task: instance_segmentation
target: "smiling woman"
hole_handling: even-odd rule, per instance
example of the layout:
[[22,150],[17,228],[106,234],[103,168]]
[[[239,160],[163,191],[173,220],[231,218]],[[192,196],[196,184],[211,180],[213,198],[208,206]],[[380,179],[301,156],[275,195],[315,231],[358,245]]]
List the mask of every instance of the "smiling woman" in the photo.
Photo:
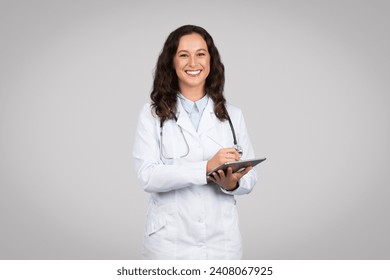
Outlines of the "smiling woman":
[[238,216],[234,196],[250,193],[257,181],[257,176],[251,166],[234,173],[231,168],[225,172],[221,170],[206,174],[222,164],[240,159],[237,142],[241,145],[242,159],[254,158],[254,152],[248,136],[244,120],[240,109],[226,103],[223,93],[224,83],[224,68],[212,38],[202,27],[187,25],[179,28],[169,35],[158,59],[151,98],[153,102],[144,106],[140,114],[133,153],[138,177],[145,191],[151,193],[144,238],[143,255],[145,259],[239,259],[242,255],[241,237],[238,225]]
[[191,101],[196,101],[200,99],[205,95],[204,91],[206,79],[210,71],[210,54],[209,56],[207,45],[203,38],[197,33],[183,36],[180,40],[177,53],[174,59],[174,65],[179,81],[179,87],[183,95]]

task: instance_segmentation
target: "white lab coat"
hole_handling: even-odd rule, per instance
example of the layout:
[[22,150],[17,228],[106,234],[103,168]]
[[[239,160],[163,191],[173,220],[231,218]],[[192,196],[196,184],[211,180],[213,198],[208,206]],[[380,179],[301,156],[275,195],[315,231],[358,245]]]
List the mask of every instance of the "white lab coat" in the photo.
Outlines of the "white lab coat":
[[[233,138],[230,126],[228,121],[221,122],[215,115],[213,110],[214,104],[210,98],[200,121],[198,131],[196,131],[180,101],[177,102],[177,120],[168,120],[164,123],[163,146],[166,157],[179,157],[187,153],[186,145],[179,128],[181,127],[190,148],[187,157],[176,159],[167,159],[162,156],[160,150],[160,121],[151,111],[150,104],[145,104],[140,114],[135,137],[135,143],[133,153],[137,175],[144,190],[151,194],[147,215],[142,255],[146,259],[240,259],[242,255],[241,235],[239,229],[238,217],[234,195],[240,195],[250,193],[257,180],[256,171],[252,170],[240,179],[239,188],[231,192],[225,191],[215,184],[207,184],[206,177],[206,163],[222,147],[233,147]],[[227,109],[236,132],[238,144],[244,149],[242,159],[249,159],[255,157],[241,110],[228,104]]]

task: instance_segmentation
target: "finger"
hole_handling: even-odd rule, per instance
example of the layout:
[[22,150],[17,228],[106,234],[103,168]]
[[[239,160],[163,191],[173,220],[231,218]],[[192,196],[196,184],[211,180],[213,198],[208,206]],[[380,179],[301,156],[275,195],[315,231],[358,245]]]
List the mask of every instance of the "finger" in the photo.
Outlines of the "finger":
[[225,159],[229,160],[238,161],[240,159],[240,155],[235,149],[234,151],[227,153],[223,155]]
[[232,158],[236,161],[238,161],[241,157],[241,156],[233,147],[233,151],[229,153],[231,158]]
[[223,148],[218,151],[223,154],[238,152],[232,147],[228,148]]
[[244,174],[245,174],[252,170],[253,168],[253,166],[250,166],[248,167],[243,170]]
[[228,167],[226,176],[229,178],[233,173],[233,169],[230,167]]
[[216,183],[216,182],[215,178],[211,176],[207,176],[207,179],[215,183]]
[[237,182],[243,175],[242,176],[240,172],[234,172],[233,174],[233,169],[230,167],[229,166],[227,173],[227,180],[232,180]]
[[219,173],[215,172],[214,171],[211,175],[213,176],[215,180],[220,180],[220,178]]
[[225,178],[225,174],[223,170],[218,170],[218,173],[220,180],[224,180]]
[[254,168],[251,166],[249,166],[247,167],[243,170],[239,172],[235,172],[238,173],[240,176],[240,178],[246,174],[251,170]]

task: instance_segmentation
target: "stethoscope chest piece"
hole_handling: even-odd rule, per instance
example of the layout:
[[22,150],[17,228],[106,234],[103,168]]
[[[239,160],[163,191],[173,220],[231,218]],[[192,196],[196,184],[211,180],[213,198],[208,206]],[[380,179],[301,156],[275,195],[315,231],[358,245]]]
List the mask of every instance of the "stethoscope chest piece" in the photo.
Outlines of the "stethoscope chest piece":
[[241,157],[243,153],[243,150],[241,146],[237,144],[236,143],[233,147],[240,155]]

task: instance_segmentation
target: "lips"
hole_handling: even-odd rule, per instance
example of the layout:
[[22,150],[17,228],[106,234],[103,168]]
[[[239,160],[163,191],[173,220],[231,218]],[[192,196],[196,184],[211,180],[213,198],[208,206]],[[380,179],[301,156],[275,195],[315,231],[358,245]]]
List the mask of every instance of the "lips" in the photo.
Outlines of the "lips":
[[201,72],[203,70],[186,70],[185,73],[191,76],[198,76]]

